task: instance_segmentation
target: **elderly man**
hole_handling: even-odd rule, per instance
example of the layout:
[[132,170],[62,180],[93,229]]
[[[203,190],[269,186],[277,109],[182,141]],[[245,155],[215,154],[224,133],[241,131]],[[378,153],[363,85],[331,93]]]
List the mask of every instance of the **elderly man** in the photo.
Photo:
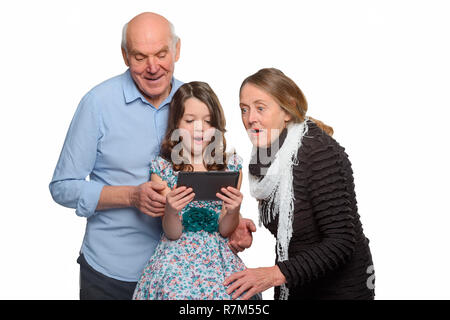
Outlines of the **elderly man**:
[[[78,261],[80,265],[80,299],[131,299],[138,278],[146,263],[153,253],[162,233],[160,217],[164,211],[165,198],[157,193],[164,186],[149,181],[149,163],[158,153],[167,126],[169,105],[173,95],[182,83],[173,77],[174,66],[180,55],[180,41],[175,34],[172,24],[162,16],[152,13],[143,13],[132,19],[124,28],[122,39],[122,52],[125,63],[129,68],[125,73],[108,80],[95,87],[82,98],[72,121],[49,188],[53,198],[60,205],[76,209],[76,214],[87,218],[86,230]],[[256,231],[252,220],[241,219],[240,225],[230,239],[230,246],[235,252],[243,250],[251,245],[251,231]]]

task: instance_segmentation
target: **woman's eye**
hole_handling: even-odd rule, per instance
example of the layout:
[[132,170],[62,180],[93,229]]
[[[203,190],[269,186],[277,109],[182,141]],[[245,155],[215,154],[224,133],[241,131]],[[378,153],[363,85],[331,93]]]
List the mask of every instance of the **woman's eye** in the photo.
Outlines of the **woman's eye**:
[[184,120],[188,123],[192,123],[194,121],[192,120]]

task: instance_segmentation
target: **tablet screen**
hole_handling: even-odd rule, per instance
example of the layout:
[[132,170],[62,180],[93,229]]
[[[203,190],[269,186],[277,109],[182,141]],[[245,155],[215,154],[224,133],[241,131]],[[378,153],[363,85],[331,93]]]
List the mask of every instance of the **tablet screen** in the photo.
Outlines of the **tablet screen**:
[[230,186],[237,188],[239,177],[239,172],[221,171],[193,172],[180,171],[178,175],[177,187],[182,186],[192,187],[193,191],[195,194],[194,200],[209,200],[220,201],[220,199],[216,197],[216,193],[221,193],[220,188]]

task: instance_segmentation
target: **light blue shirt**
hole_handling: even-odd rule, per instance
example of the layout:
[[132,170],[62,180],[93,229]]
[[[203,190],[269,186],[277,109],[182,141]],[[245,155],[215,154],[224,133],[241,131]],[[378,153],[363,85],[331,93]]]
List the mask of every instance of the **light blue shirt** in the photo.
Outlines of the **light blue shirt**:
[[95,211],[103,186],[138,185],[150,180],[150,163],[159,153],[161,144],[167,127],[169,104],[174,94],[183,83],[173,78],[171,92],[157,109],[148,102],[139,91],[128,70],[123,74],[112,78],[96,86],[83,97],[76,111],[68,131],[60,157],[57,164],[49,187],[54,200],[64,206],[76,209],[76,215],[88,218],[81,250],[88,264],[101,273],[109,277],[124,281],[137,281],[147,262],[154,252],[162,233],[161,219],[148,216],[133,208],[126,208]]

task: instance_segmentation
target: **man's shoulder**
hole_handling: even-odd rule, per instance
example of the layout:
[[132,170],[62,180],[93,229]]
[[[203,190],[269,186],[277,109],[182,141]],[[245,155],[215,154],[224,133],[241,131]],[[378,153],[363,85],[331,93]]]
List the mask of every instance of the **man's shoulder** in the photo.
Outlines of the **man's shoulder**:
[[123,94],[123,85],[125,73],[122,74],[118,75],[117,75],[102,82],[93,87],[91,90],[89,90],[88,94],[94,96],[102,96],[106,95],[110,96],[116,94]]

